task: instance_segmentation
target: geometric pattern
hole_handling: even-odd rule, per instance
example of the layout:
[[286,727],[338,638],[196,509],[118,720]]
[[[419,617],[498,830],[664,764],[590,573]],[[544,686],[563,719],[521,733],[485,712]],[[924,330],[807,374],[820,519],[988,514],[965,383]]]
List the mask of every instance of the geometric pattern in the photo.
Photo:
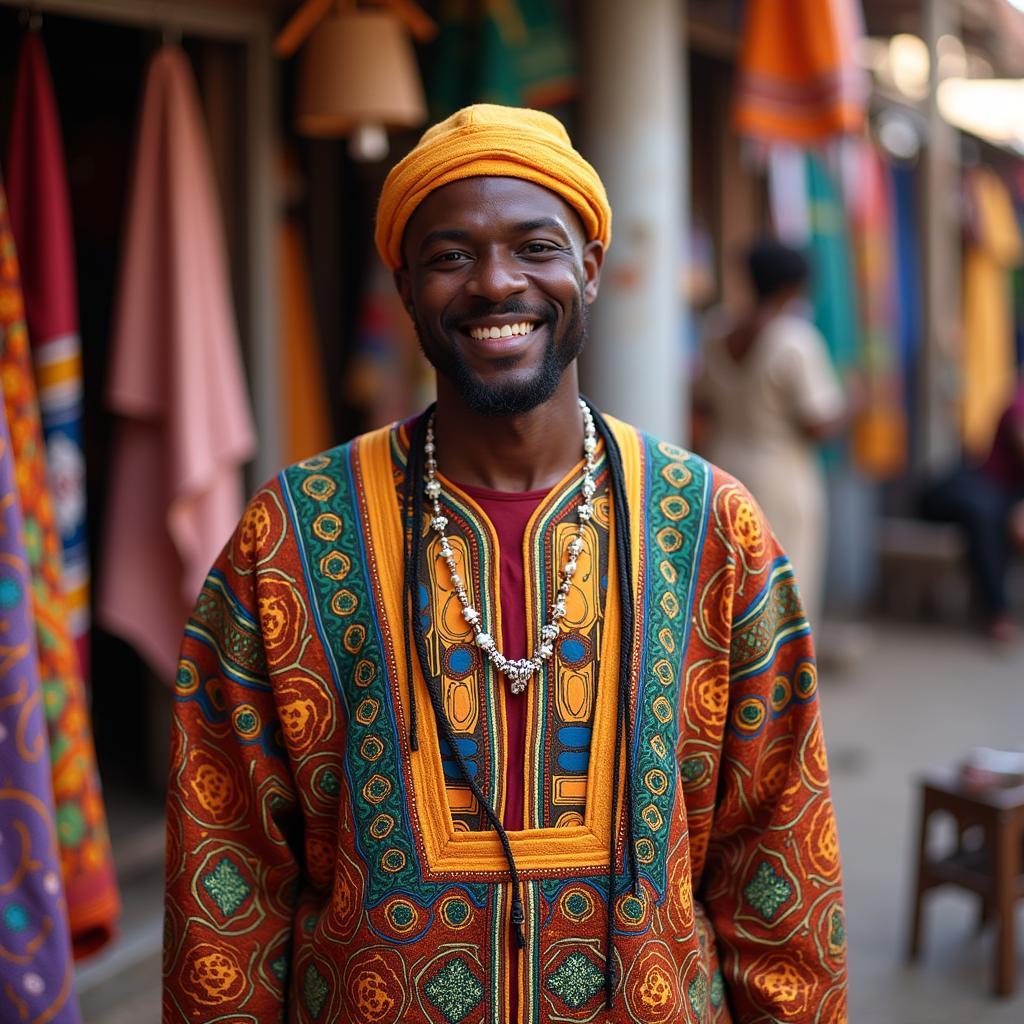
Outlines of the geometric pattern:
[[251,891],[235,864],[225,855],[217,864],[210,873],[202,877],[201,881],[203,886],[219,908],[223,916],[229,917],[246,901]]
[[451,960],[425,984],[424,991],[432,1004],[442,1013],[449,1024],[459,1024],[480,1004],[483,994],[483,988],[470,970],[465,960],[459,956]]
[[584,953],[575,952],[568,955],[561,964],[546,980],[546,987],[572,1009],[577,1010],[584,1006],[605,984],[605,976]]
[[[406,710],[398,700],[405,672],[391,642],[402,624],[380,614],[381,596],[401,590],[401,580],[383,577],[402,561],[361,518],[394,498],[402,473],[395,428],[296,464],[260,491],[209,577],[186,634],[176,701],[168,822],[165,1020],[353,1020],[376,1024],[504,1024],[510,985],[508,874],[473,868],[425,870],[423,808]],[[614,1010],[601,1015],[606,950],[605,865],[582,858],[522,881],[526,945],[521,955],[521,1019],[528,1024],[607,1017],[633,1024],[668,1024],[672,1021],[775,1020],[798,1024],[845,1020],[845,946],[838,853],[818,706],[814,655],[787,561],[744,488],[695,456],[613,424],[622,446],[634,532],[636,652],[632,675],[634,826],[641,892],[628,892],[629,856],[616,872]],[[452,659],[451,714],[468,723],[457,741],[488,786],[502,788],[502,760],[492,764],[469,718],[490,715],[484,736],[501,729],[500,709],[490,697],[476,704],[458,677],[466,666]],[[551,741],[585,756],[596,721],[570,719],[552,704]],[[600,580],[584,610],[615,641],[619,626],[606,611],[607,580]],[[536,765],[535,807],[562,795],[551,782],[557,766]],[[593,700],[585,672],[578,684],[580,709]],[[428,702],[419,708],[421,740],[434,713]],[[527,597],[535,611],[551,597],[538,592]],[[529,840],[543,854],[544,832]]]
[[326,981],[316,968],[311,963],[307,968],[304,979],[303,992],[303,1001],[307,1011],[314,1019],[320,1016],[329,993],[329,989]]
[[793,894],[792,886],[785,878],[775,872],[771,864],[765,860],[759,864],[755,876],[744,890],[744,896],[754,909],[767,921],[771,921],[779,909]]

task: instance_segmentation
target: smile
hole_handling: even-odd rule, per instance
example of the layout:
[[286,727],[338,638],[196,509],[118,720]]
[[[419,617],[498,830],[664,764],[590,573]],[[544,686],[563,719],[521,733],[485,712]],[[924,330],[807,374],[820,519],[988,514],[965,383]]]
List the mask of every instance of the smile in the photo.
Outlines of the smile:
[[478,341],[527,335],[533,331],[535,324],[524,322],[523,323],[507,324],[499,326],[481,326],[469,328],[467,333],[474,339]]

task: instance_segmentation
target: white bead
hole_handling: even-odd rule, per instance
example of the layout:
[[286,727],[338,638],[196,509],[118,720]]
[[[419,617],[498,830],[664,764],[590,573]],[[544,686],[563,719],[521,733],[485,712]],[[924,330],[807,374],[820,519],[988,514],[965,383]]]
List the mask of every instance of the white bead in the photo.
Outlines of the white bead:
[[440,483],[435,480],[429,480],[425,486],[425,492],[429,498],[433,499],[438,497],[440,495],[441,487]]
[[594,512],[591,505],[587,504],[581,504],[577,511],[579,517],[581,521],[585,522],[589,520]]
[[542,644],[538,651],[538,655],[542,660],[547,660],[553,655],[553,648],[551,644]]
[[566,608],[563,601],[556,601],[553,607],[552,614],[552,619],[560,619],[564,617],[566,613]]
[[475,634],[475,643],[479,646],[485,648],[494,642],[488,633],[482,631]]
[[573,559],[581,553],[583,546],[582,540],[575,538],[569,542],[568,549],[568,553]]
[[592,453],[596,448],[596,440],[592,437],[586,437],[584,441],[584,450],[588,453]]
[[588,478],[584,480],[582,487],[583,494],[589,499],[593,496],[596,490],[596,486],[591,479]]
[[441,515],[432,518],[431,523],[432,528],[438,533],[442,533],[448,522],[447,517]]
[[463,582],[460,576],[457,572],[452,572],[450,577],[452,586],[457,589],[461,589]]
[[472,607],[467,605],[462,611],[462,615],[466,622],[473,625],[480,621],[480,614]]
[[546,642],[553,641],[557,636],[559,631],[556,626],[548,624],[542,627],[541,632],[542,640]]
[[566,562],[564,569],[564,573],[566,577],[571,577],[575,572],[577,568],[577,562],[571,558],[570,560]]

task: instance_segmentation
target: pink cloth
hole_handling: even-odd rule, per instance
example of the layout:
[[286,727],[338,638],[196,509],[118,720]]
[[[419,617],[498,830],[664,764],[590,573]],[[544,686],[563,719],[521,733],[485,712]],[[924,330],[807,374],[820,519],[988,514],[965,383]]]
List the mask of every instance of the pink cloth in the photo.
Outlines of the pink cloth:
[[165,682],[173,682],[181,631],[208,569],[234,527],[243,505],[243,465],[255,452],[255,436],[238,345],[215,182],[192,73],[183,51],[166,46],[153,57],[146,81],[126,227],[107,401],[118,417],[105,528],[98,616],[104,627],[131,643]]

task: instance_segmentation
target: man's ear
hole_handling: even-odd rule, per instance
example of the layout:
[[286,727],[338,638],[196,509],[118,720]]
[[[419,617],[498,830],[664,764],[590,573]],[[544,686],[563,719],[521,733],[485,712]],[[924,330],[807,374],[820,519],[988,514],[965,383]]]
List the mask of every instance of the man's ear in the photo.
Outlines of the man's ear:
[[586,304],[591,304],[597,298],[605,250],[602,242],[596,239],[589,242],[584,246],[582,255],[584,275],[584,285],[583,296]]
[[413,314],[412,289],[410,275],[407,267],[403,265],[397,268],[393,272],[393,280],[402,302],[411,319]]

